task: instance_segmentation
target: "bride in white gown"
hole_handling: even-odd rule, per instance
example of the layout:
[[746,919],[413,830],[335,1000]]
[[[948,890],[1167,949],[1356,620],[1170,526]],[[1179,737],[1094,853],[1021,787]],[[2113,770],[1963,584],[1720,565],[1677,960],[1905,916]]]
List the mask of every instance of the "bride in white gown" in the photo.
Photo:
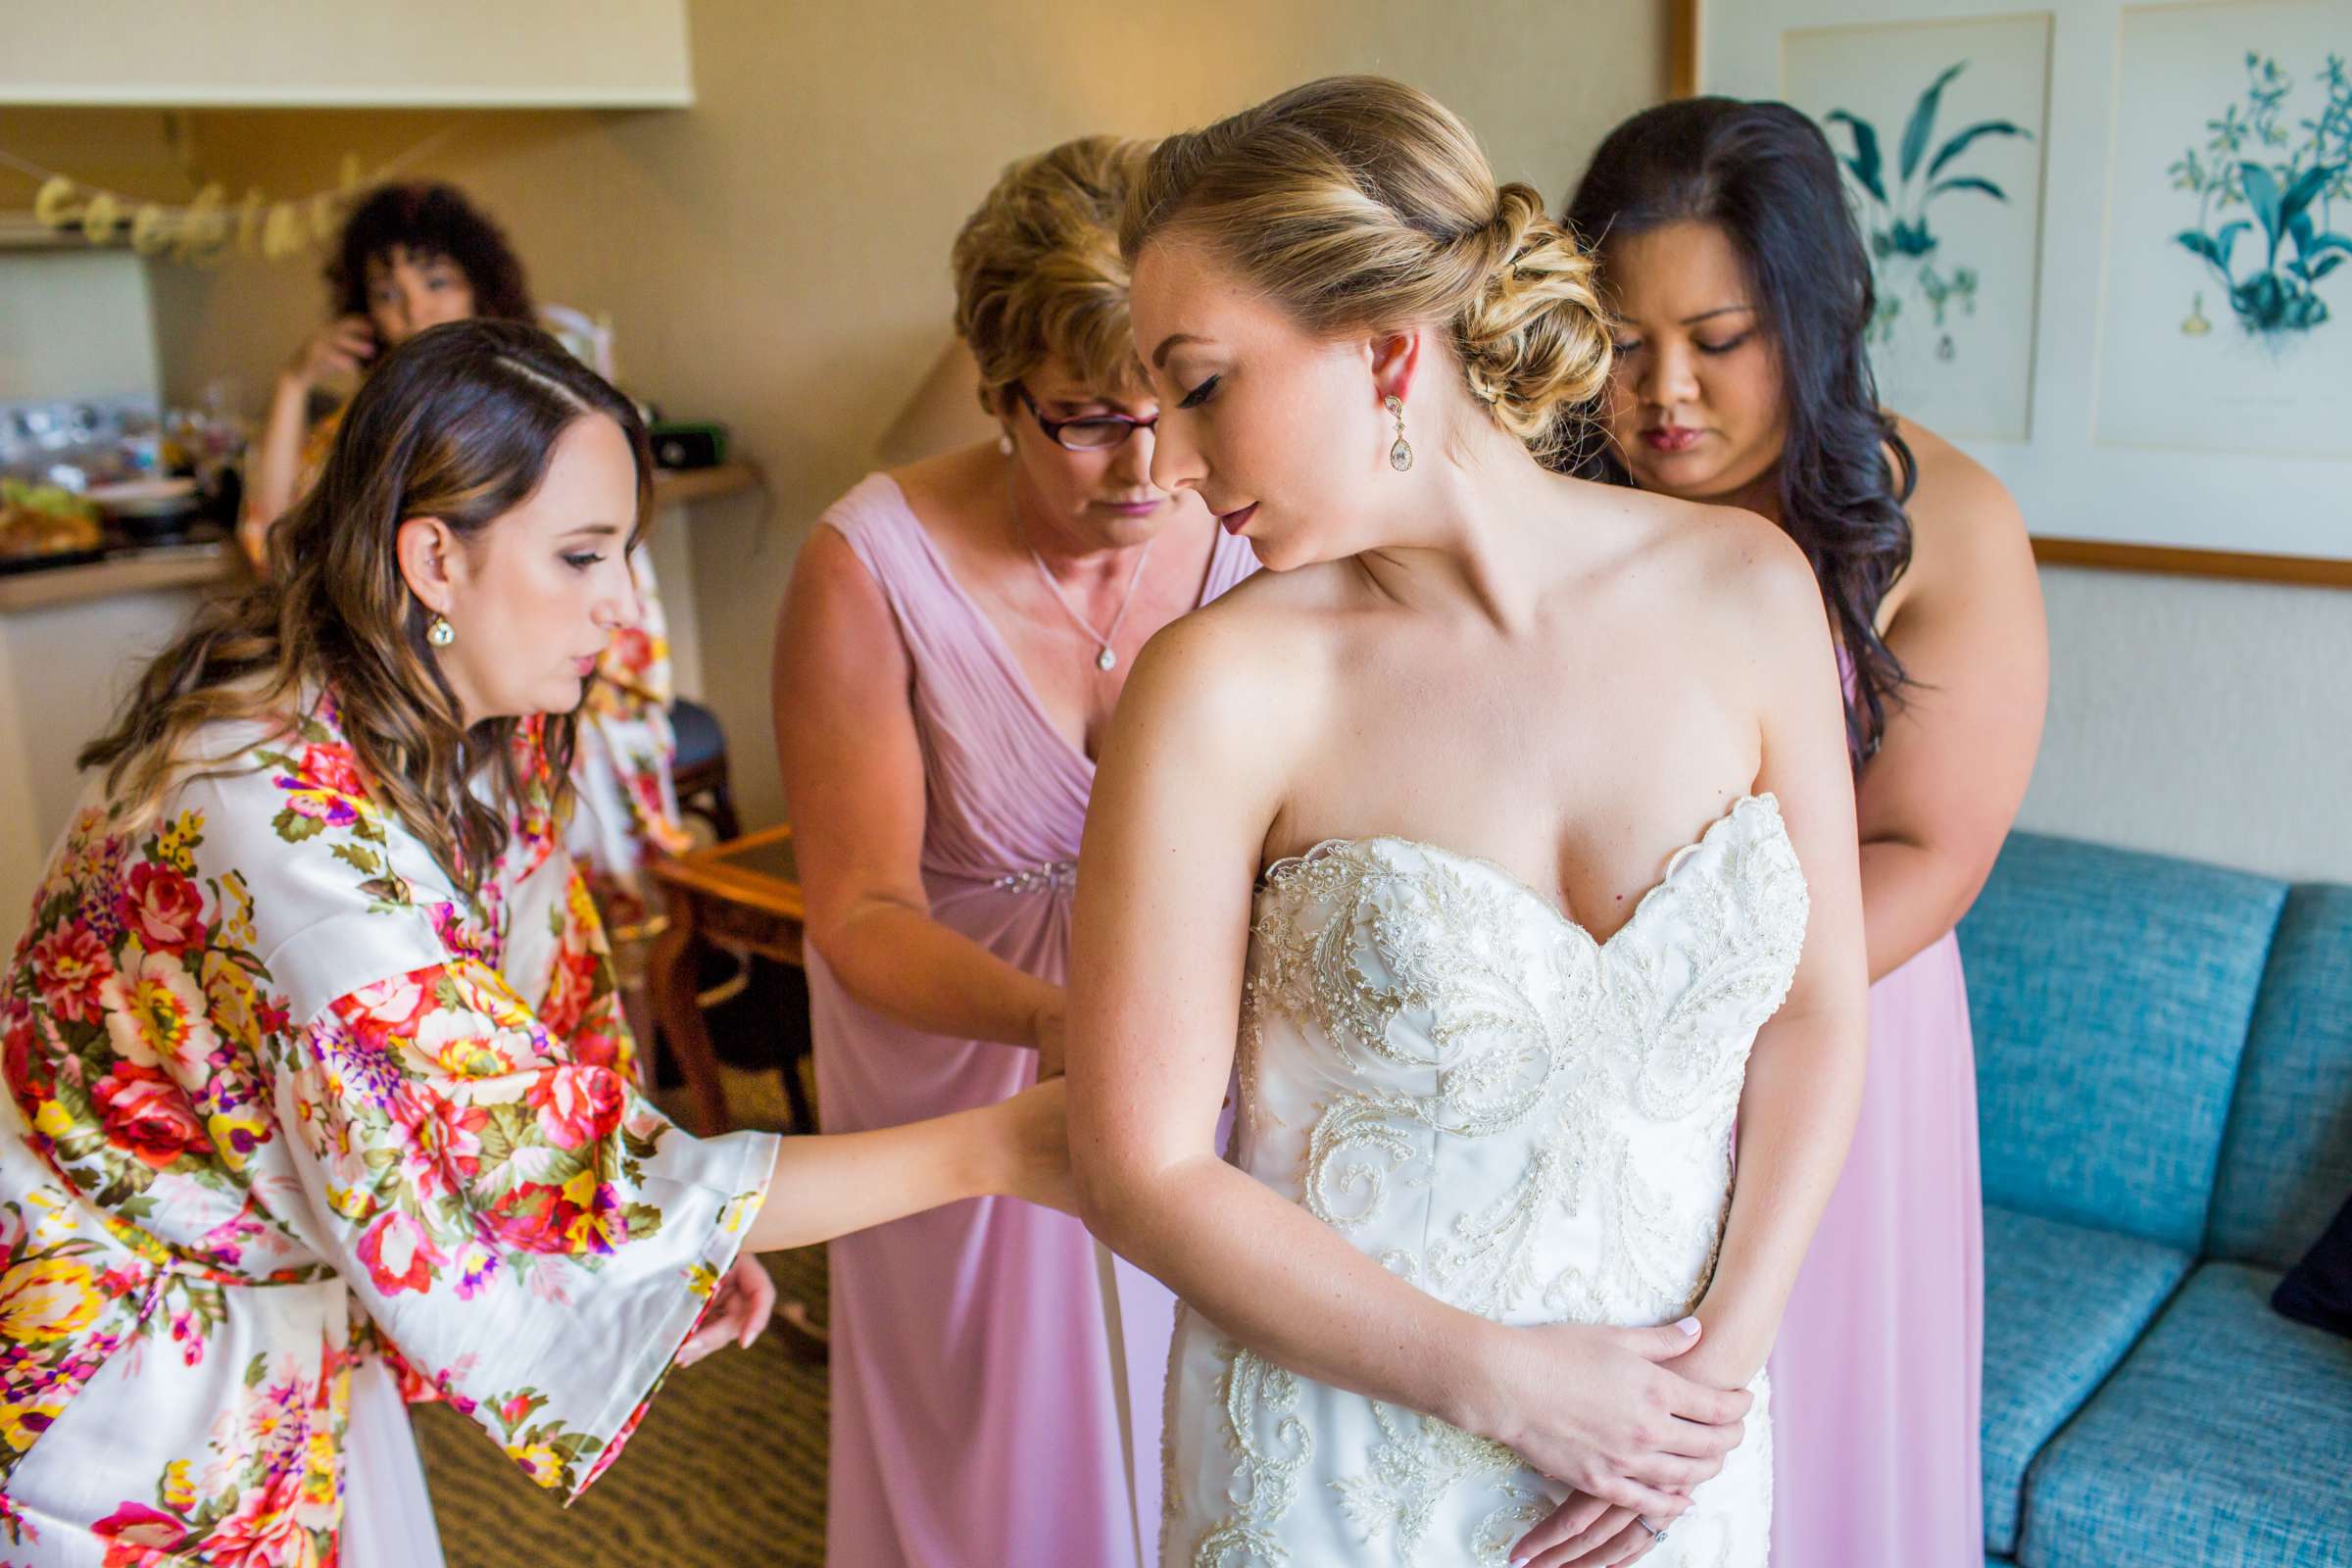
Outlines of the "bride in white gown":
[[[1195,491],[1274,568],[1154,639],[1134,669],[1092,797],[1074,926],[1070,1136],[1089,1223],[1184,1298],[1167,1391],[1163,1561],[1169,1564],[1762,1564],[1771,1507],[1766,1356],[1805,1245],[1841,1163],[1860,1085],[1865,987],[1851,786],[1835,657],[1813,573],[1786,536],[1761,519],[1571,480],[1547,469],[1605,377],[1610,343],[1586,262],[1526,186],[1497,186],[1466,129],[1437,103],[1393,81],[1349,77],[1311,84],[1158,150],[1129,217],[1133,324],[1161,400],[1153,480]],[[1225,1158],[1211,1145],[1238,1040],[1241,1097]]]

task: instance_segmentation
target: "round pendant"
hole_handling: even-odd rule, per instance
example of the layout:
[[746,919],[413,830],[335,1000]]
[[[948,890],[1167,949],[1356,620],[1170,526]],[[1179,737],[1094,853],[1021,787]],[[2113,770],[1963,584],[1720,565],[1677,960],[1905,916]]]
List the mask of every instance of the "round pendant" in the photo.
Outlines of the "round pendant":
[[1412,465],[1412,455],[1409,447],[1402,438],[1398,438],[1393,446],[1389,455],[1393,467],[1399,472],[1409,470]]
[[1099,669],[1104,672],[1108,672],[1114,669],[1117,663],[1117,656],[1110,647],[1104,646],[1098,656],[1096,662]]

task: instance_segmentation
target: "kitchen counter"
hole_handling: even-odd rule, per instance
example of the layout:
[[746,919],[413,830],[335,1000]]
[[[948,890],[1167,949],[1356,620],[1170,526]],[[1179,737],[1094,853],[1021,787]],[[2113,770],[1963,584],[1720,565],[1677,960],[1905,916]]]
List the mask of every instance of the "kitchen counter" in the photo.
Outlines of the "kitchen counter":
[[[205,588],[241,583],[247,578],[244,564],[232,540],[222,539],[204,543],[157,546],[124,551],[106,560],[77,565],[25,571],[0,576],[0,612],[44,609],[98,598],[169,588]],[[753,464],[735,463],[703,469],[665,470],[656,475],[654,502],[657,513],[692,501],[737,494],[757,488],[762,476]]]
[[[106,722],[135,673],[204,601],[249,580],[241,554],[232,541],[151,546],[93,563],[0,576],[0,944],[12,943],[47,852],[83,788],[73,761],[81,745]],[[741,546],[736,530],[757,525],[748,505],[710,506],[707,520],[687,527],[687,515],[703,504],[758,492],[763,477],[752,464],[732,464],[721,467],[662,473],[654,484],[655,521],[650,540],[669,627],[673,676],[681,695],[702,696],[701,615],[696,605],[694,556],[727,562]]]

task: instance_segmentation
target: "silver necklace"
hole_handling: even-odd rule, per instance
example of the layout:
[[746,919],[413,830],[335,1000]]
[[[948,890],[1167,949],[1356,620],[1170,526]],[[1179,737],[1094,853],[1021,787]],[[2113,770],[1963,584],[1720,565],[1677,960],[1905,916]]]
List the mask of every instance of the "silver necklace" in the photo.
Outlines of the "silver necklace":
[[1025,527],[1021,524],[1016,507],[1015,515],[1016,527],[1020,527],[1029,557],[1069,619],[1100,647],[1094,662],[1099,670],[1108,673],[1117,666],[1118,659],[1112,644],[1130,608],[1156,535],[1143,546],[1124,596],[1107,631],[1099,631],[1077,612],[1034,546],[1027,544]]

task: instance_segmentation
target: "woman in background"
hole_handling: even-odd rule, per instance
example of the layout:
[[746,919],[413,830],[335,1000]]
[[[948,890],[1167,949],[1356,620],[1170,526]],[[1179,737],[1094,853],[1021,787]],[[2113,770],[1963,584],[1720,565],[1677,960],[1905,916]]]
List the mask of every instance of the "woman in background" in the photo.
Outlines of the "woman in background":
[[[874,1127],[999,1101],[1058,1068],[1073,869],[1102,736],[1137,651],[1161,626],[1220,594],[1253,567],[1247,545],[1221,535],[1196,500],[1157,489],[1149,475],[1160,409],[1134,355],[1115,225],[1144,146],[1092,136],[1012,165],[962,229],[954,247],[957,329],[976,363],[992,439],[864,479],[826,512],[800,558],[779,625],[775,721],[808,904],[808,976],[820,1108],[827,1131]],[[832,1384],[828,1560],[867,1568],[992,1568],[1008,1563],[1132,1565],[1156,1534],[1158,1411],[1173,1302],[1152,1280],[1099,1251],[1076,1222],[1016,1203],[950,1207],[832,1248]]]
[[534,1483],[571,1498],[612,1463],[669,1365],[760,1332],[774,1291],[752,1256],[985,1192],[1064,1201],[1057,1086],[960,1116],[851,1138],[688,1137],[638,1095],[597,919],[557,833],[574,709],[599,648],[633,609],[624,554],[647,506],[651,462],[634,408],[539,331],[514,322],[435,327],[391,351],[361,390],[310,494],[273,537],[270,579],[203,612],[147,669],[112,729],[82,755],[97,773],[37,892],[0,994],[0,1556],[34,1568],[173,1562],[431,1568],[440,1552],[394,1370],[478,1423]]
[[1983,1561],[1979,1419],[1983,1309],[1982,1242],[1973,1050],[1954,925],[1977,896],[2015,815],[2034,765],[2046,697],[2046,645],[2037,577],[2020,513],[2000,483],[1947,441],[1879,407],[1862,338],[1873,305],[1871,271],[1827,140],[1791,107],[1715,99],[1675,101],[1634,117],[1604,140],[1569,206],[1568,224],[1597,252],[1617,329],[1605,446],[1589,453],[1588,470],[1663,494],[1743,508],[1777,521],[1812,561],[1845,669],[1872,993],[1869,1071],[1853,1148],[1790,1299],[1776,1351],[1774,1560],[1797,1568],[1973,1568]]
[[[531,322],[536,313],[521,262],[497,224],[447,183],[389,184],[370,193],[351,212],[326,273],[336,317],[309,338],[277,377],[264,430],[247,467],[247,501],[239,535],[257,569],[268,569],[267,535],[276,520],[309,486],[341,418],[338,411],[311,424],[310,402],[323,381],[365,374],[378,356],[431,325],[477,318]],[[643,1022],[635,998],[653,896],[642,867],[651,853],[682,853],[691,842],[681,825],[671,775],[676,747],[669,711],[673,693],[665,623],[649,555],[640,543],[628,556],[639,607],[606,647],[584,703],[572,776],[577,805],[566,838],[615,943],[634,1010]]]

